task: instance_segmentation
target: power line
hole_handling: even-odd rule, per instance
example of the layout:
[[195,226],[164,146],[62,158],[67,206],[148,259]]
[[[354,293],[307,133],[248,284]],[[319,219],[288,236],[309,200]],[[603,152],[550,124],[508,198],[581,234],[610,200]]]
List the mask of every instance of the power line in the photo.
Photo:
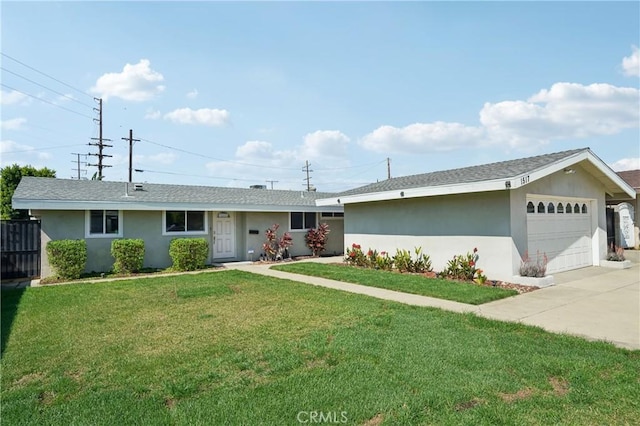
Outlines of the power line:
[[92,96],[81,90],[62,81],[43,72],[18,60],[4,53],[0,52],[0,56],[1,55],[22,65],[57,82],[90,98],[92,98]]
[[93,143],[89,142],[88,145],[98,147],[98,153],[96,154],[91,153],[87,155],[96,156],[98,160],[97,164],[86,164],[89,166],[97,166],[98,172],[97,179],[102,181],[103,177],[103,168],[112,167],[111,165],[107,165],[103,164],[103,159],[106,157],[112,157],[112,155],[108,155],[103,153],[103,149],[107,147],[113,147],[103,142],[112,140],[103,138],[103,109],[102,98],[93,98],[98,101],[99,107],[93,109],[98,112],[98,118],[93,120],[98,122],[99,130],[99,134],[98,138],[90,138],[93,140],[97,140],[97,143]]
[[94,107],[78,100],[72,97],[57,91],[37,82],[27,78],[19,74],[9,70],[1,66],[0,69],[16,76],[34,84],[45,89],[49,90],[54,93],[72,101],[87,107],[92,108]]
[[302,171],[306,171],[306,178],[302,180],[304,180],[306,181],[307,191],[311,191],[310,176],[310,172],[313,172],[313,170],[310,170],[310,165],[308,161],[305,161],[305,165],[302,170]]
[[70,109],[60,105],[54,103],[42,98],[22,91],[9,86],[3,83],[0,83],[1,86],[6,88],[17,92],[41,101],[56,107],[78,115],[87,118],[92,119],[93,117],[84,114]]

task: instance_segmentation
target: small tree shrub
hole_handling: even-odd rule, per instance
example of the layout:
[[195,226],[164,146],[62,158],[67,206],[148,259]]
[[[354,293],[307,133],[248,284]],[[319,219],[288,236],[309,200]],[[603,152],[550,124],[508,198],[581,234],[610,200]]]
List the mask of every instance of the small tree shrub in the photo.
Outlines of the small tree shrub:
[[142,239],[117,239],[112,241],[111,248],[111,254],[115,260],[113,268],[114,272],[120,274],[127,274],[137,272],[142,269],[145,251],[144,242]]
[[270,228],[265,231],[266,240],[263,246],[264,256],[265,260],[271,261],[282,260],[290,257],[288,250],[289,247],[293,245],[292,237],[289,232],[285,232],[279,239],[277,233],[280,224],[273,224]]
[[398,249],[395,256],[393,258],[393,263],[399,272],[405,272],[422,273],[431,271],[431,261],[429,256],[423,253],[421,247],[414,248],[415,256],[415,260],[409,251],[404,249]]
[[170,256],[173,262],[172,269],[179,271],[187,271],[196,270],[204,267],[209,253],[209,245],[206,239],[202,238],[176,238],[171,241],[169,251]]
[[468,253],[465,255],[455,255],[447,264],[446,268],[442,271],[442,275],[453,279],[464,280],[474,280],[479,270],[480,272],[480,276],[482,271],[476,268],[477,262],[479,257],[477,248],[473,248],[473,253]]
[[330,232],[328,224],[322,223],[316,228],[309,229],[305,236],[305,241],[307,245],[311,250],[314,257],[318,257],[325,249],[327,243],[328,237],[329,232]]
[[59,278],[68,279],[78,279],[86,267],[87,255],[86,241],[82,240],[56,240],[47,242],[46,250],[49,262],[55,273]]
[[541,258],[539,251],[537,253],[537,260],[534,262],[529,256],[526,250],[524,255],[522,258],[519,270],[520,275],[524,277],[543,277],[546,275],[546,271],[548,260],[546,253],[545,252]]

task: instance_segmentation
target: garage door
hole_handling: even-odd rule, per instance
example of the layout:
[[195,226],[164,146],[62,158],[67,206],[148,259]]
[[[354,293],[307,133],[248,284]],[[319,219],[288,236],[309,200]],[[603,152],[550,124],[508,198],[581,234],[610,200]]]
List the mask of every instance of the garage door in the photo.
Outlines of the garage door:
[[566,199],[548,199],[531,197],[527,199],[527,218],[528,250],[531,258],[535,259],[538,252],[541,257],[545,253],[548,259],[547,273],[560,272],[593,265],[592,252],[592,228],[590,204],[588,200]]

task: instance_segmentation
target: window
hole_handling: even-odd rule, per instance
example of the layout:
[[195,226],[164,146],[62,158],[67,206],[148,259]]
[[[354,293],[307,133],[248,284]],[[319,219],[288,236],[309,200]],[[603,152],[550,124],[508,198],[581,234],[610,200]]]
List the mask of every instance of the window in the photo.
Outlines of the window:
[[105,237],[109,238],[122,237],[122,232],[120,224],[122,220],[122,212],[115,210],[90,210],[86,212],[85,237],[88,238],[96,238]]
[[582,214],[586,214],[587,212],[587,208],[586,204],[583,204],[582,207]]
[[316,212],[290,212],[290,230],[304,230],[314,228],[316,227]]
[[532,202],[528,202],[527,205],[527,213],[535,213],[535,207],[533,203]]
[[202,234],[206,234],[206,215],[204,211],[165,211],[163,219],[163,228],[164,234],[185,233]]
[[537,208],[537,213],[545,213],[545,207],[543,203],[541,202],[539,202]]
[[564,207],[562,203],[559,203],[557,209],[557,213],[564,213]]
[[344,217],[344,213],[342,212],[322,212],[321,215],[322,218],[340,218]]
[[554,205],[551,201],[548,205],[547,210],[548,213],[555,213],[555,210]]
[[572,213],[572,207],[570,203],[567,203],[565,209],[565,211],[567,214]]
[[577,214],[578,213],[580,213],[580,207],[577,203],[574,205],[573,212]]

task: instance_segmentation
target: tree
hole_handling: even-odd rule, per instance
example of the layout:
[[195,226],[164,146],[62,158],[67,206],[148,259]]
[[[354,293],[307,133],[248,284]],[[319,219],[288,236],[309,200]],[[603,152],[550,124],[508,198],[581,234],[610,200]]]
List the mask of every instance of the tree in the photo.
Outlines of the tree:
[[45,167],[41,169],[37,169],[29,165],[21,166],[17,164],[12,164],[14,165],[3,167],[0,171],[1,209],[0,214],[1,219],[28,219],[28,211],[24,210],[16,210],[12,208],[12,198],[15,190],[23,176],[51,177],[56,178],[56,172]]

